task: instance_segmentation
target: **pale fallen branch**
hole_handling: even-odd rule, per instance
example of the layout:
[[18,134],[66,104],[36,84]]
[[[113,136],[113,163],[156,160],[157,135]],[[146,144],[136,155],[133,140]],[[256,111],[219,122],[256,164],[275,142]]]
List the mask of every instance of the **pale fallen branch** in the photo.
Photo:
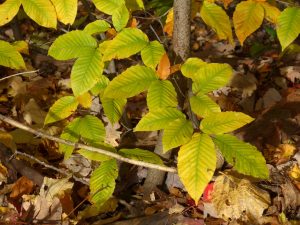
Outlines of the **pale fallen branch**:
[[177,169],[173,167],[168,167],[163,165],[159,165],[141,161],[136,160],[127,158],[120,155],[116,153],[107,151],[99,148],[94,147],[79,143],[77,143],[66,140],[56,137],[53,136],[41,131],[38,131],[29,127],[10,118],[1,114],[0,115],[0,120],[20,129],[31,133],[39,137],[54,141],[58,143],[64,144],[67,145],[72,146],[75,148],[85,149],[94,152],[100,153],[107,156],[114,158],[120,161],[126,162],[135,165],[150,168],[159,170],[163,171],[176,173]]
[[40,70],[35,70],[33,71],[27,71],[14,74],[10,75],[0,79],[0,82],[7,79],[17,76],[23,75],[27,74],[34,73],[38,72]]

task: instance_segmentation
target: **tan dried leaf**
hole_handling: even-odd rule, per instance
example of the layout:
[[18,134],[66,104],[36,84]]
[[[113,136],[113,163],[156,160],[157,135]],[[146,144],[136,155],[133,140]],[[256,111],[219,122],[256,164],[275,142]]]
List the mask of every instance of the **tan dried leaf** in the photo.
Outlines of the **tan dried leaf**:
[[33,181],[24,176],[23,176],[17,180],[14,184],[12,188],[12,191],[10,195],[11,198],[18,198],[20,197],[24,194],[28,194],[32,192],[33,188]]

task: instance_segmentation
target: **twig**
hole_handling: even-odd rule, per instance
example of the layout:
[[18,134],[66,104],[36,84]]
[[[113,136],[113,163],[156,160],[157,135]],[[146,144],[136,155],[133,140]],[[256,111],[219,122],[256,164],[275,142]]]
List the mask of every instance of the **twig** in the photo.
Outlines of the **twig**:
[[21,152],[20,152],[16,150],[14,154],[14,155],[18,155],[25,156],[23,157],[29,158],[39,164],[46,168],[51,169],[57,172],[66,176],[72,176],[74,180],[86,185],[89,183],[80,178],[63,170],[57,168],[42,161],[28,154]]
[[31,133],[39,137],[54,141],[63,144],[77,148],[80,148],[88,150],[94,152],[100,153],[113,158],[117,159],[117,160],[144,167],[151,168],[163,171],[176,173],[177,169],[176,168],[164,166],[136,160],[127,158],[120,155],[116,153],[111,152],[98,148],[79,143],[77,143],[66,140],[56,137],[55,137],[44,132],[35,130],[10,118],[0,114],[0,120],[9,124],[13,126],[21,129]]
[[40,70],[33,70],[35,71],[30,71],[22,72],[10,75],[6,77],[0,79],[0,82],[7,79],[17,76],[27,74],[38,72]]

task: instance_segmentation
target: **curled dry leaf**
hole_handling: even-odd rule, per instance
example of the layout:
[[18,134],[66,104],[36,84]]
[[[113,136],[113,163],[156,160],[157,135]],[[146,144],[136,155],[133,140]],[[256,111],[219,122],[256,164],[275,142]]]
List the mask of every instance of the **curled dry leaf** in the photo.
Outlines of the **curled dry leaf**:
[[162,80],[166,80],[170,74],[171,73],[171,69],[170,62],[168,55],[165,53],[162,57],[158,66],[157,71],[157,72],[159,76]]
[[269,193],[265,191],[256,187],[250,183],[250,181],[243,179],[240,180],[228,175],[220,175],[216,180],[214,184],[214,190],[212,194],[212,202],[217,212],[220,217],[226,220],[231,220],[240,219],[244,221],[249,221],[252,217],[257,219],[262,216],[263,212],[270,204],[270,198]]

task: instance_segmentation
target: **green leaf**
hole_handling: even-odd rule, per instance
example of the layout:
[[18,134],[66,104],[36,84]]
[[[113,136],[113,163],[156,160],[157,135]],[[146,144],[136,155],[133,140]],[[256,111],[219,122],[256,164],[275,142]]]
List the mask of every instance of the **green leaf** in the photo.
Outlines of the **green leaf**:
[[116,9],[118,9],[121,5],[125,4],[125,1],[123,0],[92,0],[98,10],[105,13],[109,15],[112,15]]
[[75,96],[78,96],[88,91],[92,88],[94,87],[94,86],[102,75],[104,64],[102,61],[102,55],[98,47],[97,49],[95,49],[88,55],[83,56],[78,58],[74,64],[72,68],[71,75],[71,85],[73,92]]
[[120,149],[118,153],[124,157],[141,161],[155,164],[162,165],[163,165],[163,162],[159,156],[154,153],[150,151],[137,148],[133,149]]
[[231,112],[227,111],[229,112],[222,112],[210,114],[210,115],[203,119],[200,125],[200,129],[205,133],[210,134],[221,134],[231,132],[255,120],[251,117],[243,113],[239,112]]
[[278,19],[277,32],[278,37],[283,50],[296,39],[300,32],[300,28],[299,24],[300,18],[300,8],[296,7],[288,7],[282,12],[281,13]]
[[216,166],[216,153],[213,142],[209,136],[205,134],[196,133],[193,136],[191,141],[181,147],[178,153],[178,165],[177,163],[178,170],[178,174],[181,180],[189,194],[194,200],[196,204],[197,204],[204,190],[208,183],[212,179]]
[[58,60],[67,60],[71,59],[90,55],[94,52],[97,47],[97,41],[91,36],[85,32],[83,31],[75,30],[77,31],[72,31],[63,35],[59,36],[54,42],[49,49],[49,50],[48,54]]
[[152,82],[153,81],[157,80],[158,78],[154,70],[150,68],[143,66],[137,65],[129,68],[110,82],[104,93],[104,96],[110,98],[122,98],[122,99],[131,97],[136,95],[148,89]]
[[104,111],[105,114],[111,123],[114,124],[119,121],[123,113],[124,106],[126,105],[127,99],[123,99],[121,98],[117,99],[107,98],[103,97],[105,98],[101,98],[101,100]]
[[118,31],[122,30],[127,25],[129,18],[129,12],[125,5],[126,4],[123,4],[114,11],[112,15],[112,21],[115,28]]
[[169,123],[167,127],[165,127],[163,136],[162,140],[163,148],[163,152],[165,152],[173,148],[177,147],[186,143],[192,138],[193,132],[193,127],[191,121],[184,119],[180,118],[173,121]]
[[255,176],[253,177],[268,179],[269,175],[268,169],[266,165],[266,162],[262,154],[256,148],[256,147],[242,141],[231,135],[225,134],[221,134],[223,135],[218,135],[214,136],[213,140],[228,162],[233,165],[236,170],[241,173],[248,175]]
[[45,27],[50,28],[56,28],[57,24],[57,18],[55,9],[51,2],[48,0],[21,0],[23,8],[27,15],[38,24]]
[[141,52],[141,56],[143,61],[145,65],[154,69],[156,68],[156,67],[159,63],[162,57],[165,53],[165,50],[162,44],[161,44],[157,41],[151,41]]
[[0,26],[4,25],[11,21],[15,16],[18,12],[21,5],[21,0],[6,0],[5,2],[0,5]]
[[108,46],[107,47],[104,52],[104,61],[108,61],[114,58],[121,59],[126,58],[137,53],[147,46],[149,42],[148,37],[140,30],[136,28],[125,28],[111,41],[110,41]]
[[117,178],[118,174],[118,169],[117,164],[115,159],[114,159],[102,162],[100,166],[92,173],[90,181],[91,199],[92,202],[98,205],[101,205],[105,203],[112,195],[115,188],[115,179]]
[[199,92],[205,94],[209,92],[220,88],[224,86],[228,83],[232,76],[232,69],[228,64],[224,64],[212,63],[204,66],[199,69],[194,76],[193,90],[194,94]]
[[80,119],[80,135],[85,142],[90,145],[97,147],[98,144],[103,144],[106,136],[106,132],[103,124],[101,120],[94,116],[88,115]]
[[129,10],[133,12],[134,11],[146,8],[144,6],[143,0],[125,0],[126,4],[126,6]]
[[174,87],[170,81],[169,80],[165,80],[161,81],[162,80],[155,80],[157,81],[153,81],[149,88],[147,96],[147,104],[150,111],[160,109],[158,108],[177,107],[178,103],[177,102],[177,95]]
[[59,99],[52,105],[47,114],[44,124],[47,124],[55,122],[63,119],[68,117],[69,116],[76,110],[79,103],[78,102],[74,96],[66,96]]
[[84,31],[88,34],[91,35],[105,32],[106,31],[110,28],[111,28],[110,24],[104,20],[97,20],[95,21],[90,23],[86,25],[83,31]]
[[104,91],[108,85],[110,81],[109,80],[106,76],[102,75],[103,76],[99,76],[99,78],[96,84],[95,85],[91,90],[92,94],[95,95],[100,95],[100,97],[103,97],[104,93]]
[[203,4],[201,8],[200,15],[204,22],[208,25],[212,27],[215,31],[220,39],[227,39],[231,42],[233,42],[232,32],[230,20],[228,16],[224,10],[219,6],[214,3],[209,2],[207,1],[203,1]]
[[0,65],[14,69],[26,68],[25,63],[21,55],[14,46],[13,46],[7,42],[0,40]]
[[[79,140],[80,136],[80,122],[81,124],[80,118],[76,118],[67,125],[60,136],[60,138],[76,143]],[[74,148],[74,146],[71,146],[59,143],[59,151],[64,154],[64,158],[67,159],[70,157],[73,152]]]
[[73,24],[75,20],[77,12],[77,7],[78,3],[77,0],[51,0],[55,8],[57,16],[57,19],[64,24]]
[[177,119],[181,119],[183,120],[185,119],[185,115],[181,112],[178,110],[174,108],[165,108],[163,109],[159,109],[152,111],[151,111],[144,116],[139,122],[134,130],[135,131],[154,131],[164,129],[172,122]]
[[198,58],[188,58],[185,63],[182,65],[181,70],[182,74],[187,77],[193,79],[191,80],[195,80],[197,76],[197,71],[204,66],[208,64],[207,63]]
[[[112,158],[106,155],[100,153],[87,150],[83,149],[81,149],[77,151],[77,152],[86,158],[90,160],[95,161],[101,162],[106,161],[112,159]],[[111,149],[110,151],[115,153],[117,152],[115,148],[110,147]],[[104,150],[107,150],[108,146],[107,148]]]
[[242,46],[246,38],[260,27],[263,21],[265,13],[264,14],[264,9],[259,2],[253,1],[241,1],[236,7],[235,11],[233,15],[233,22],[236,34]]
[[191,108],[193,112],[199,116],[204,117],[206,117],[211,114],[215,112],[221,112],[221,110],[218,104],[217,104],[208,96],[203,94],[199,94],[196,96],[192,96],[190,99]]

